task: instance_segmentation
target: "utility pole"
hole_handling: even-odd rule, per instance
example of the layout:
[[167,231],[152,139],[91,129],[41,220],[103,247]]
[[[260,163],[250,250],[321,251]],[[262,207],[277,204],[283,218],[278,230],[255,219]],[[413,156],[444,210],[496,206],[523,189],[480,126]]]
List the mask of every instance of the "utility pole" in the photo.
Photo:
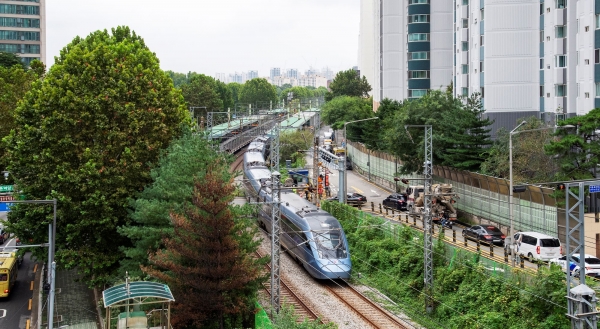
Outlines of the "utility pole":
[[280,225],[281,215],[279,205],[281,197],[279,185],[280,175],[279,168],[280,146],[280,123],[277,123],[273,129],[273,137],[271,143],[271,155],[272,185],[271,189],[272,201],[272,219],[271,242],[271,308],[277,313],[279,313],[280,307]]
[[314,145],[313,150],[314,148],[313,157],[313,180],[314,184],[313,185],[316,189],[315,188],[314,199],[314,203],[318,208],[319,206],[319,184],[318,180],[319,172],[319,162],[318,147],[319,139],[318,132],[315,133],[314,141]]

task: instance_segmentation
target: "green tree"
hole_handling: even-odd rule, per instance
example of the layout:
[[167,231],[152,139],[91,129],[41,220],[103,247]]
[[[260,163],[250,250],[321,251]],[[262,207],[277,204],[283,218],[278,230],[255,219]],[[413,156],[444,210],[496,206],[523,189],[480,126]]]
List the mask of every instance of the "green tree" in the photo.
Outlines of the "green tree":
[[488,127],[494,122],[482,116],[484,112],[482,108],[480,93],[475,93],[467,98],[465,106],[461,107],[457,107],[453,110],[445,113],[442,119],[446,122],[454,122],[447,130],[447,135],[442,135],[441,139],[446,141],[451,147],[441,154],[442,164],[451,166],[455,168],[463,170],[478,171],[481,165],[486,159],[486,150],[492,143],[489,132],[492,130]]
[[211,77],[201,74],[190,73],[188,83],[181,86],[183,97],[188,107],[197,107],[204,108],[194,114],[197,116],[202,116],[206,118],[206,113],[210,111],[214,111],[223,109],[223,102],[219,93],[216,81]]
[[254,239],[257,230],[250,219],[243,217],[235,217],[232,203],[234,189],[233,180],[234,176],[228,172],[228,165],[222,161],[217,161],[210,166],[205,176],[195,182],[192,204],[181,214],[171,213],[171,220],[173,224],[173,236],[162,240],[166,247],[149,256],[152,266],[141,268],[147,273],[169,284],[175,298],[173,321],[174,327],[197,328],[242,328],[253,327],[254,312],[257,292],[261,284],[267,279],[262,269],[268,258],[255,259],[253,255],[261,241]]
[[119,228],[119,233],[130,239],[132,243],[123,247],[126,258],[121,261],[122,268],[121,273],[128,271],[133,276],[141,276],[140,264],[147,265],[148,253],[155,252],[162,247],[162,237],[172,237],[173,227],[169,216],[171,211],[182,214],[185,205],[192,202],[194,183],[194,179],[204,179],[208,167],[213,163],[223,160],[223,156],[211,147],[207,139],[192,134],[190,129],[186,128],[183,135],[171,143],[169,147],[161,156],[156,166],[151,172],[153,183],[145,188],[136,198],[131,200],[131,207],[133,211],[130,216],[132,221],[125,226]]
[[239,94],[242,87],[242,85],[238,83],[234,82],[232,82],[226,85],[231,90],[234,107],[239,101]]
[[181,87],[181,85],[189,83],[188,82],[188,80],[186,74],[174,72],[169,70],[167,71],[165,71],[171,78],[173,81],[174,86],[177,88]]
[[[3,122],[0,126],[0,140],[9,135],[10,131],[16,127],[14,117],[14,113],[19,101],[21,101],[26,93],[30,90],[33,82],[41,78],[44,74],[43,64],[36,60],[31,63],[34,69],[26,70],[20,65],[13,65],[9,67],[0,66],[0,122]],[[6,151],[5,146],[0,142],[0,170],[6,170],[6,161],[8,160],[5,155]]]
[[[322,108],[322,120],[336,130],[340,129],[344,129],[344,123],[346,122],[370,118],[376,116],[372,109],[372,98],[367,98],[344,96],[340,96],[324,104]],[[369,147],[373,147],[379,133],[381,124],[380,120],[370,120],[372,121],[358,122],[347,126],[347,139],[353,141],[365,143]]]
[[[535,117],[530,117],[517,120],[516,124],[521,123],[524,119],[527,123],[518,129],[523,132],[513,136],[513,180],[516,182],[527,182],[531,183],[552,181],[558,169],[556,160],[550,155],[546,154],[543,147],[539,147],[551,142],[554,138],[552,129],[543,129],[546,127],[543,121]],[[508,131],[504,129],[500,129],[497,133],[497,138],[488,150],[488,156],[481,166],[481,172],[488,175],[508,179],[509,177],[509,136]],[[525,131],[532,129],[542,129],[537,131]]]
[[234,108],[235,103],[233,98],[233,94],[232,90],[228,87],[228,85],[221,81],[215,79],[217,93],[218,93],[223,104],[223,109],[228,109],[228,108],[233,110]]
[[363,97],[368,97],[368,94],[372,89],[365,76],[361,79],[357,71],[350,69],[348,70],[338,72],[329,87],[331,91],[325,96],[326,101],[329,101],[336,97],[344,95],[348,96]]
[[[150,168],[158,159],[160,153],[179,132],[181,123],[189,120],[180,92],[174,88],[171,79],[160,69],[158,60],[145,44],[144,40],[127,27],[116,27],[110,33],[105,30],[94,32],[85,38],[77,37],[63,49],[43,81],[36,81],[15,112],[16,127],[5,140],[8,147],[9,169],[23,193],[29,199],[57,199],[57,262],[68,269],[76,267],[90,286],[98,286],[106,282],[116,269],[123,255],[119,248],[130,242],[117,233],[117,228],[127,223],[127,200],[151,182]],[[40,243],[47,242],[47,224],[52,221],[52,210],[47,207],[19,204],[10,209],[8,228],[22,239]]]
[[558,126],[563,127],[568,125],[577,127],[575,128],[557,129],[556,134],[560,139],[556,141],[552,141],[544,147],[546,154],[558,157],[559,171],[557,179],[562,180],[575,180],[592,178],[596,174],[595,169],[600,160],[600,146],[596,132],[600,127],[600,108],[596,108],[585,115],[566,119],[558,123]]
[[302,167],[305,161],[306,152],[314,143],[314,133],[309,130],[296,130],[298,131],[287,132],[283,132],[280,137],[280,164],[284,166],[286,160],[291,160],[293,164],[298,164]]
[[9,68],[16,65],[20,66],[21,68],[25,68],[19,56],[13,53],[4,52],[0,52],[0,67]]
[[271,85],[266,79],[262,78],[256,78],[247,81],[244,83],[239,93],[239,101],[242,103],[247,103],[254,104],[258,106],[263,106],[266,104],[267,109],[270,101],[273,105],[277,104],[277,92],[275,86]]

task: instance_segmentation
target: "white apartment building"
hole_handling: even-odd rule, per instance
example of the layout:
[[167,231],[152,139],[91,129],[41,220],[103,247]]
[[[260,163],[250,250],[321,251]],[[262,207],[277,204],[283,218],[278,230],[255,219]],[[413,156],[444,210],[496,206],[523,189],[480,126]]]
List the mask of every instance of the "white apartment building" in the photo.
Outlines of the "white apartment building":
[[45,63],[46,51],[45,8],[45,0],[0,0],[0,52],[16,53],[27,66],[32,60],[37,59]]
[[[363,57],[373,46],[376,52],[371,61],[376,69],[371,82],[375,105],[383,98],[402,99],[420,97],[429,89],[444,87],[452,80],[456,95],[470,95],[475,92],[482,93],[485,116],[494,120],[492,135],[500,126],[511,130],[520,118],[536,116],[550,122],[566,117],[585,114],[600,105],[600,0],[402,0],[398,1],[384,0],[364,1],[362,5],[359,59],[360,68],[368,73],[369,60]],[[373,39],[362,36],[369,31],[368,23],[375,27]]]

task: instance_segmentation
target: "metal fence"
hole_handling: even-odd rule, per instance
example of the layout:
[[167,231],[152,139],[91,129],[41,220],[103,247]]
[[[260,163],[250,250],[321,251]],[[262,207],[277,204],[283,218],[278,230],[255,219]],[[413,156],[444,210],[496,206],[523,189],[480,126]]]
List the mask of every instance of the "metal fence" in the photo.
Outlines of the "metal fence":
[[[506,227],[510,226],[509,207],[509,184],[508,180],[455,169],[443,166],[434,166],[434,178],[435,182],[452,184],[455,191],[460,198],[454,206],[463,212],[473,215],[475,220],[481,222],[487,220]],[[513,208],[514,216],[514,227],[516,231],[534,231],[558,237],[558,225],[556,200],[551,196],[553,189],[530,185],[526,185],[526,191],[521,193],[515,193],[513,199],[515,203]],[[407,187],[392,180],[403,164],[393,156],[382,152],[370,150],[360,143],[348,142],[348,154],[353,164],[353,169],[377,184],[394,190],[397,183],[400,189]],[[402,178],[422,178],[422,175],[414,174],[412,175],[403,175]]]

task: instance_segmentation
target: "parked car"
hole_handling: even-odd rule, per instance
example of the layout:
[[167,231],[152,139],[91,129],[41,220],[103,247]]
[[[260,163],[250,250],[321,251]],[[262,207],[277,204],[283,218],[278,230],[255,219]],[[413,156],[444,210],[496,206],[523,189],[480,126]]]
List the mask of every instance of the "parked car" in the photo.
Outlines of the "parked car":
[[[366,203],[368,199],[364,196],[358,193],[347,193],[346,202],[347,204],[354,205],[362,205]],[[336,196],[326,199],[328,200],[335,201],[339,201],[337,194]]]
[[468,228],[465,228],[462,232],[463,237],[476,241],[483,242],[489,244],[504,245],[505,235],[497,227],[490,225],[476,225]]
[[6,239],[8,239],[8,234],[5,230],[4,227],[0,227],[0,244],[4,244]]
[[[574,276],[579,276],[580,270],[579,264],[580,258],[580,254],[573,254],[572,257],[575,263],[571,262],[567,269],[567,256],[563,256],[558,258],[551,259],[548,263],[553,263],[559,265],[565,274],[568,270]],[[585,275],[593,277],[600,277],[600,259],[594,256],[585,253]]]
[[[545,234],[534,232],[519,232],[514,235],[514,240],[516,243],[516,253],[531,260],[536,259],[546,261],[559,257],[562,253],[562,247],[559,239],[553,237]],[[506,249],[509,246],[505,246]]]
[[405,194],[398,193],[394,193],[390,195],[385,199],[384,199],[382,203],[384,207],[398,210],[405,211],[407,210],[407,195]]

